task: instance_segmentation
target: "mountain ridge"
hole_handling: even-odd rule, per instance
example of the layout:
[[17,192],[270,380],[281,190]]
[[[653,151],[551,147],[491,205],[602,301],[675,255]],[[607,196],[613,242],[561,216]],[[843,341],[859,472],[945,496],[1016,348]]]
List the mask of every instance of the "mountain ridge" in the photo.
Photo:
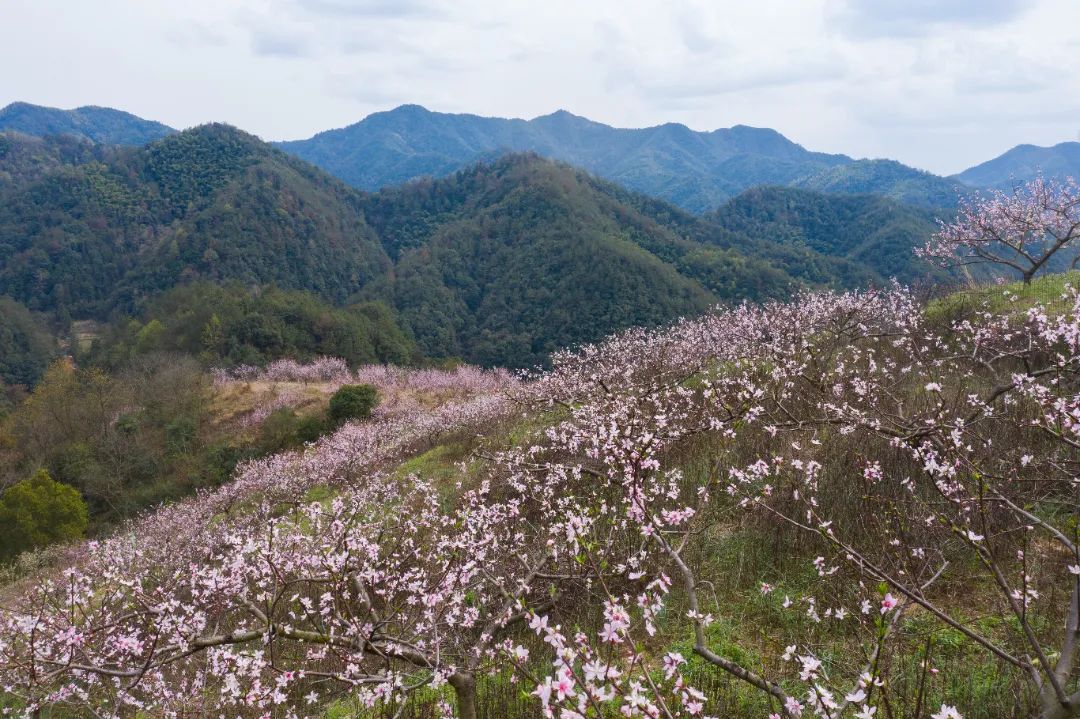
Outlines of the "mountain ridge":
[[[530,119],[489,117],[475,114],[435,112],[415,103],[371,114],[348,126],[321,131],[310,138],[270,143],[317,166],[356,188],[372,192],[423,177],[445,177],[474,164],[517,152],[531,152],[572,165],[629,188],[662,199],[701,215],[753,186],[782,185],[848,194],[874,193],[925,207],[953,207],[965,188],[956,178],[943,178],[889,160],[855,160],[847,155],[812,152],[774,129],[741,124],[701,132],[674,121],[641,128],[615,128],[562,109]],[[0,111],[0,127],[37,135],[64,134],[99,142],[140,145],[175,132],[171,128],[107,108],[89,107],[66,111],[15,102]]]
[[[41,139],[0,132],[0,217],[0,290],[33,309],[75,319],[104,318],[131,312],[169,288],[203,280],[308,291],[336,305],[375,299],[391,307],[428,357],[455,357],[490,365],[531,366],[542,362],[553,349],[589,341],[629,326],[662,324],[718,303],[784,297],[800,287],[853,287],[885,281],[875,256],[844,257],[844,247],[815,249],[789,213],[753,234],[690,214],[672,205],[536,154],[519,154],[479,163],[445,178],[421,180],[374,194],[357,191],[321,170],[228,125],[208,125],[183,131],[140,148],[79,144],[64,136]],[[818,192],[790,190],[763,203],[790,206],[839,236],[850,218],[827,207],[830,201]],[[925,240],[933,226],[899,204],[876,199],[902,226],[893,240],[900,253]]]
[[96,143],[124,145],[142,145],[176,132],[176,130],[156,121],[147,120],[130,113],[112,108],[93,105],[82,106],[67,110],[21,102],[13,102],[0,109],[0,131],[13,130],[37,136],[52,134],[74,135]]
[[[645,128],[616,128],[561,110],[529,120],[434,112],[417,105],[404,105],[392,110],[374,113],[346,127],[321,132],[308,139],[274,143],[279,147],[307,160],[359,188],[373,191],[425,176],[442,177],[486,157],[513,151],[533,152],[568,163],[633,189],[665,199],[692,211],[702,212],[754,184],[787,182],[808,173],[808,168],[821,169],[853,161],[848,156],[811,152],[772,129],[740,125],[703,132],[672,122]],[[741,160],[734,170],[724,171],[722,164]]]
[[1009,191],[1017,183],[1033,179],[1041,173],[1046,176],[1060,178],[1069,176],[1080,179],[1080,141],[1067,141],[1050,146],[1041,146],[1025,143],[1016,146],[996,157],[962,171],[952,177],[971,185]]

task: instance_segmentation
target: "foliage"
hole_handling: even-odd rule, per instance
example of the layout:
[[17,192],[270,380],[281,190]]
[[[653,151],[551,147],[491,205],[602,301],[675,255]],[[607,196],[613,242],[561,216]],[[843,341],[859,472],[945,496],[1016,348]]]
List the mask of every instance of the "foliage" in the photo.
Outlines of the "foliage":
[[284,358],[306,361],[318,356],[335,356],[353,365],[383,362],[406,364],[417,360],[415,346],[397,325],[391,311],[377,302],[365,302],[339,308],[331,306],[311,293],[273,288],[249,288],[236,284],[223,286],[202,282],[177,287],[146,303],[139,320],[116,320],[97,342],[88,359],[113,367],[119,366],[132,357],[158,351],[190,354],[211,366],[262,365]]
[[77,490],[70,486],[54,481],[44,469],[37,471],[32,477],[10,486],[0,494],[0,561],[10,560],[22,552],[56,542],[69,541],[82,537],[88,525],[88,509]]
[[339,424],[353,419],[368,419],[378,403],[378,391],[374,386],[363,384],[355,384],[351,385],[344,385],[335,391],[331,397],[328,408],[328,417],[333,421]]
[[[636,329],[554,358],[554,368],[515,388],[512,400],[491,396],[346,426],[302,449],[249,463],[226,486],[156,513],[75,557],[64,583],[36,585],[0,619],[6,681],[29,701],[92,702],[97,710],[134,704],[167,713],[197,693],[218,710],[287,708],[300,716],[343,693],[361,707],[399,707],[413,694],[426,697],[441,714],[473,718],[485,676],[497,685],[510,666],[545,716],[699,716],[754,708],[788,718],[815,712],[863,719],[885,711],[940,717],[963,715],[989,719],[1006,702],[1024,716],[1076,702],[1071,675],[1080,565],[1074,539],[1080,297],[1066,313],[1049,314],[1038,303],[1022,315],[976,310],[954,320],[928,319],[910,292],[808,293],[788,304],[745,305],[659,330]],[[507,442],[427,452],[539,416],[553,423]],[[32,667],[76,652],[80,670],[36,681]],[[138,676],[132,684],[95,681],[86,674]],[[772,544],[769,562],[754,558]]]
[[47,329],[44,318],[33,314],[20,304],[6,297],[0,296],[0,387],[4,384],[33,387],[55,355],[57,349],[54,341]]
[[140,357],[113,375],[98,368],[76,368],[62,359],[52,364],[28,398],[13,409],[4,426],[13,441],[4,462],[4,480],[43,466],[60,481],[76,488],[87,500],[93,530],[147,507],[224,479],[202,469],[203,431],[206,420],[208,383],[197,363],[182,357],[157,354]]
[[59,135],[76,137],[98,143],[121,145],[142,145],[175,132],[170,128],[160,123],[142,119],[129,113],[105,107],[87,106],[69,110],[63,110],[16,101],[0,109],[0,130],[12,130],[31,135]]

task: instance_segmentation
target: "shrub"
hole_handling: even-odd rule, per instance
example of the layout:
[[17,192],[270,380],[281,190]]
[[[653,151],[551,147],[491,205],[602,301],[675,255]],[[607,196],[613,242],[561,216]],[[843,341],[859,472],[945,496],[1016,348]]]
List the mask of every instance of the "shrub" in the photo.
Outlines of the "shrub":
[[11,560],[24,551],[56,542],[78,538],[84,533],[88,523],[88,513],[87,506],[75,488],[53,480],[46,470],[39,470],[34,476],[10,487],[0,495],[0,559]]
[[378,402],[378,392],[375,386],[364,384],[356,385],[343,385],[332,396],[329,403],[328,414],[332,421],[339,424],[352,419],[368,419]]

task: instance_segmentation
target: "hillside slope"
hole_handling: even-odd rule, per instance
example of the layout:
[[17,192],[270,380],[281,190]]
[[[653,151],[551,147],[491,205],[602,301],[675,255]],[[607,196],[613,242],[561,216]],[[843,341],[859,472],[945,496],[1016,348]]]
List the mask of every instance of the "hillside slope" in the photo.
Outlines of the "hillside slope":
[[892,160],[877,159],[873,160],[863,160],[827,169],[789,183],[795,187],[837,194],[870,194],[882,196],[899,202],[926,208],[952,208],[956,206],[959,198],[971,189],[955,179],[945,178],[912,168]]
[[582,174],[533,156],[514,156],[431,183],[418,183],[371,197],[366,215],[397,262],[393,279],[369,290],[375,297],[388,296],[426,353],[458,355],[479,363],[526,366],[542,362],[554,349],[602,337],[605,327],[620,329],[639,324],[654,325],[682,315],[697,314],[715,302],[718,296],[645,247],[650,244],[673,249],[682,239],[594,188]]
[[59,135],[71,135],[97,143],[127,145],[142,145],[162,138],[177,131],[161,123],[144,119],[123,111],[105,107],[87,106],[66,110],[29,104],[24,102],[17,102],[0,109],[0,131],[12,130],[36,136]]
[[819,170],[851,161],[846,156],[809,152],[773,130],[740,126],[701,133],[675,123],[640,129],[618,129],[561,111],[527,121],[432,112],[413,104],[375,114],[349,127],[327,131],[306,140],[279,143],[279,147],[317,165],[357,187],[372,190],[424,176],[443,176],[483,159],[510,151],[529,151],[569,163],[643,193],[662,198],[692,211],[708,210],[745,188],[760,183],[783,183]]
[[[747,188],[762,185],[787,185],[847,194],[872,193],[927,207],[953,207],[963,184],[890,161],[853,160],[845,155],[809,151],[772,129],[739,125],[707,132],[694,131],[676,122],[640,129],[616,128],[562,111],[528,120],[433,112],[417,105],[404,105],[389,111],[375,113],[348,127],[322,132],[308,139],[275,143],[279,148],[316,165],[358,189],[376,190],[423,177],[441,177],[508,153],[533,152],[571,165],[696,213],[708,211]],[[106,144],[142,145],[176,132],[167,126],[110,108],[90,107],[62,110],[15,102],[0,111],[0,129],[42,137],[64,135]]]
[[954,176],[958,180],[972,186],[1009,190],[1017,183],[1033,179],[1041,172],[1048,177],[1080,177],[1080,142],[1065,142],[1049,147],[1043,147],[1027,144],[1018,145],[998,157],[970,168]]
[[[360,215],[357,194],[326,175],[233,128],[214,124],[174,135],[143,148],[96,147],[73,162],[39,163],[34,170],[22,172],[22,180],[0,185],[0,294],[9,294],[33,309],[59,311],[72,316],[104,316],[116,308],[130,310],[143,299],[180,283],[198,279],[229,280],[310,290],[334,301],[343,301],[359,286],[388,271],[391,264]],[[25,152],[0,153],[0,177],[10,164],[20,164]],[[65,143],[66,139],[25,140],[7,134],[8,143]]]
[[748,237],[767,238],[773,243],[789,247],[801,247],[836,260],[843,259],[873,271],[877,280],[895,278],[907,284],[946,279],[943,271],[916,257],[912,251],[938,229],[935,220],[941,213],[904,204],[875,195],[832,195],[792,188],[762,187],[748,190],[705,218],[733,233]]
[[[373,299],[390,305],[428,357],[459,357],[475,363],[528,366],[543,362],[551,351],[636,325],[653,325],[696,314],[713,303],[785,297],[800,286],[850,288],[920,273],[909,248],[924,241],[933,227],[918,211],[882,199],[866,221],[858,218],[870,201],[852,199],[842,212],[826,195],[761,193],[732,206],[770,217],[769,223],[735,221],[736,208],[705,219],[568,166],[533,155],[515,155],[477,165],[441,180],[425,180],[369,196],[233,127],[212,124],[173,135],[139,149],[96,145],[66,137],[34,138],[12,132],[0,137],[0,290],[33,309],[80,320],[135,312],[164,291],[200,280],[309,291],[334,304]],[[874,234],[874,251],[861,251],[807,238],[802,225],[828,215],[820,237]]]
[[789,185],[842,193],[873,193],[929,207],[955,207],[958,183],[890,161],[855,161],[845,155],[811,152],[772,129],[737,126],[699,133],[675,122],[642,129],[615,128],[562,111],[528,120],[495,118],[433,112],[417,105],[405,105],[390,111],[376,113],[348,127],[323,132],[305,140],[277,143],[281,148],[315,164],[356,187],[373,190],[425,176],[441,177],[479,161],[510,152],[528,151],[568,163],[636,191],[665,200],[693,213],[707,212],[747,188],[762,185]]

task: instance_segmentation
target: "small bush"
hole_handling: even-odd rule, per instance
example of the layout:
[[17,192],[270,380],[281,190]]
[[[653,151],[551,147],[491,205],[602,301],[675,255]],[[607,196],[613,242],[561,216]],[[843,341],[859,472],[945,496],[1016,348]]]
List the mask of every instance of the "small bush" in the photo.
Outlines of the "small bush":
[[88,523],[88,508],[78,491],[72,487],[53,480],[46,470],[39,470],[33,477],[11,486],[0,495],[0,559],[11,560],[24,551],[61,541],[75,539],[83,535]]
[[335,424],[340,424],[352,419],[368,419],[378,402],[378,392],[374,386],[365,384],[357,385],[343,385],[332,396],[329,403],[328,416]]

